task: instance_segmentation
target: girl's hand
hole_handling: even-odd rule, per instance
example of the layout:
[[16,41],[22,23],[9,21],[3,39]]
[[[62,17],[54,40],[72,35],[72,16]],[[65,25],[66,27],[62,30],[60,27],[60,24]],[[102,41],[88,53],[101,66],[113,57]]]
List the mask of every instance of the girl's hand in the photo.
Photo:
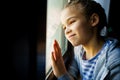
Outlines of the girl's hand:
[[56,77],[60,77],[61,76],[67,72],[66,70],[62,56],[61,50],[59,45],[57,41],[55,40],[53,44],[53,49],[51,53],[51,59],[53,72]]

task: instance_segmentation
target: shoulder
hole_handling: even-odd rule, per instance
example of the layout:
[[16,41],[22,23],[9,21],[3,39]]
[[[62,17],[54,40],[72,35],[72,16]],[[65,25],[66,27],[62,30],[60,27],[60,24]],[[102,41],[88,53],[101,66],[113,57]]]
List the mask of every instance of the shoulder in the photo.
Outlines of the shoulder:
[[120,44],[118,43],[120,43],[117,39],[113,38],[108,38],[107,41],[109,45],[108,48],[108,56],[112,56],[110,57],[115,56],[113,57],[118,56],[120,59]]
[[106,39],[109,40],[110,43],[108,49],[106,57],[107,59],[107,64],[109,67],[110,68],[114,67],[118,65],[120,65],[120,48],[119,41],[117,39],[111,38]]

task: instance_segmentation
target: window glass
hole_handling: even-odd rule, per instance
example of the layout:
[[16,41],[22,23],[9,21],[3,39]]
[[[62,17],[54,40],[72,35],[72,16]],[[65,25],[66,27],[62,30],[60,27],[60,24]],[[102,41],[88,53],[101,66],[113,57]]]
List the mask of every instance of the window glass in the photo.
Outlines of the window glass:
[[105,10],[106,16],[108,21],[109,8],[110,4],[110,0],[94,0],[97,2],[101,4],[101,5]]
[[[94,0],[97,2],[101,4],[101,5],[104,9],[106,14],[107,22],[108,22],[109,11],[110,1],[110,0]],[[106,26],[102,29],[101,34],[101,36],[106,36],[107,34],[107,27]]]
[[67,48],[67,41],[64,35],[64,34],[60,21],[60,14],[62,9],[64,5],[67,1],[68,0],[48,0],[47,3],[47,31],[46,38],[47,36],[46,40],[47,38],[46,43],[46,74],[47,74],[51,71],[49,71],[51,67],[50,56],[51,52],[50,54],[52,48],[52,44],[55,39],[59,42],[63,55],[64,54]]

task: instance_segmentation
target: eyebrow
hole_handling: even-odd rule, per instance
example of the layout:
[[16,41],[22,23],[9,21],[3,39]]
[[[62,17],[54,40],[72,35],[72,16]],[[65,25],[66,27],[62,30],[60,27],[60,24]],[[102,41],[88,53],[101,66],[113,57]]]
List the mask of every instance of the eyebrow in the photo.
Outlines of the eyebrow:
[[69,17],[65,20],[68,22],[69,20],[73,18],[77,18],[77,16],[71,16],[73,17]]
[[[77,18],[77,16],[71,16],[67,18],[66,21],[67,23],[70,19],[74,18]],[[63,28],[65,25],[61,23]]]

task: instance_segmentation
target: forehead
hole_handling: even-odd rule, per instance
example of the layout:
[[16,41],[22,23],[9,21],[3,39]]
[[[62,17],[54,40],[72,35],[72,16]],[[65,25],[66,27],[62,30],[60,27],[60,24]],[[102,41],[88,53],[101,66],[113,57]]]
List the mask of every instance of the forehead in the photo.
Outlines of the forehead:
[[83,15],[83,10],[81,6],[82,5],[72,5],[74,6],[70,6],[66,8],[65,7],[61,13],[61,21],[63,21],[68,18],[74,16],[78,16]]

